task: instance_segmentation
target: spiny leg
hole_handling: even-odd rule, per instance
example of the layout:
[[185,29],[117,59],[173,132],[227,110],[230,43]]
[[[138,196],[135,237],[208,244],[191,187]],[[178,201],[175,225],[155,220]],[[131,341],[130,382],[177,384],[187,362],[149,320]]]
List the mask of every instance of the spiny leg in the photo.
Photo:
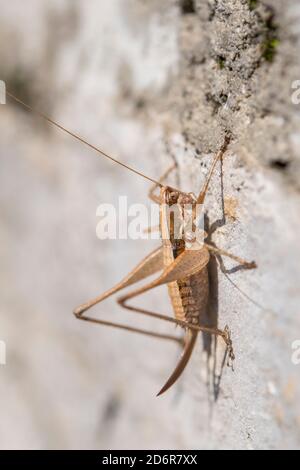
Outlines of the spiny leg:
[[[201,271],[207,266],[209,259],[209,251],[205,248],[200,250],[191,250],[185,251],[176,258],[170,265],[166,267],[161,275],[155,280],[149,283],[145,286],[119,298],[119,303],[124,307],[133,312],[147,315],[151,317],[173,323],[187,329],[185,339],[191,337],[185,341],[181,356],[175,369],[165,384],[160,391],[158,395],[160,395],[170,388],[181,375],[189,360],[199,331],[209,333],[217,336],[221,336],[225,343],[231,360],[234,361],[234,354],[229,329],[226,327],[224,331],[214,328],[204,327],[187,322],[182,321],[150,311],[144,310],[127,305],[128,300],[154,288],[160,285],[166,284],[189,277]],[[87,321],[104,325],[113,326],[120,328],[170,340],[170,339],[181,342],[178,338],[137,329],[100,320],[84,316],[83,312],[100,301],[98,296],[98,298],[74,311],[77,318]],[[148,267],[149,261],[144,261],[128,278],[106,294],[100,298],[106,297],[128,285],[134,283],[134,280],[146,277],[144,273],[152,270]],[[160,256],[153,267],[151,260],[151,256],[159,256],[154,254],[150,255],[150,267],[155,271],[161,262]]]
[[182,344],[182,339],[173,335],[162,334],[117,323],[98,319],[84,315],[86,311],[95,305],[101,302],[120,290],[133,284],[161,270],[163,267],[162,248],[159,248],[146,257],[126,278],[114,287],[96,298],[81,305],[74,310],[74,314],[78,319],[100,325],[113,327],[129,331],[146,335],[157,338],[175,341],[178,343]]
[[75,316],[80,316],[86,311],[97,304],[108,298],[119,291],[144,279],[150,276],[163,269],[164,264],[163,261],[163,253],[162,246],[151,253],[140,262],[128,275],[128,276],[115,286],[94,299],[91,300],[81,305],[74,310]]
[[[210,256],[205,248],[204,250],[186,251],[177,257],[172,264],[168,266],[158,278],[145,286],[120,298],[119,303],[128,310],[146,315],[191,329],[191,330],[205,332],[222,337],[230,351],[232,350],[232,345],[227,333],[218,329],[203,327],[175,319],[171,317],[153,312],[137,308],[127,305],[128,300],[154,288],[160,285],[166,284],[195,274],[203,269],[207,264]],[[161,248],[151,254],[144,260],[120,283],[115,287],[93,300],[82,305],[73,311],[77,318],[95,323],[104,324],[102,320],[97,320],[83,316],[84,312],[98,303],[124,288],[135,283],[160,270],[163,263]]]
[[160,339],[175,341],[175,342],[183,346],[183,342],[182,338],[172,335],[164,334],[151,331],[143,329],[133,327],[126,325],[93,318],[82,314],[75,314],[76,318],[88,322],[92,323],[116,328],[135,333],[141,334]]
[[[75,315],[81,315],[89,309],[119,291],[142,280],[163,269],[164,265],[163,258],[163,248],[160,247],[145,258],[136,268],[132,270],[126,278],[114,287],[96,298],[81,305],[74,310]],[[148,290],[159,285],[165,284],[194,274],[200,271],[208,263],[209,257],[207,250],[203,250],[199,251],[186,251],[179,256],[174,262],[163,271],[162,275],[148,285],[146,290]]]
[[203,250],[197,250],[185,251],[174,260],[172,264],[167,267],[159,278],[140,288],[119,298],[118,301],[123,307],[134,312],[143,314],[154,317],[158,319],[170,322],[195,331],[206,332],[217,336],[221,336],[225,342],[232,358],[233,356],[232,344],[227,327],[224,331],[214,328],[204,327],[169,317],[169,316],[159,314],[155,312],[131,306],[127,304],[128,300],[138,296],[158,286],[189,277],[201,271],[207,264],[209,260],[209,252],[205,249]]
[[[139,313],[160,320],[168,322],[186,329],[189,329],[199,333],[200,332],[206,333],[222,337],[228,347],[229,351],[233,351],[232,342],[230,338],[228,326],[221,330],[217,328],[213,328],[196,325],[185,321],[179,320],[169,316],[152,311],[140,308],[126,304],[129,299],[142,294],[143,292],[139,291],[135,291],[125,296],[119,298],[118,301],[119,305],[128,310],[135,313]],[[234,358],[233,354],[230,355]]]
[[181,326],[188,330],[186,336],[185,334],[184,348],[178,363],[170,377],[160,391],[157,396],[161,395],[173,385],[180,376],[185,368],[190,358],[196,339],[198,332],[205,332],[215,336],[221,336],[226,345],[226,357],[228,354],[228,360],[227,365],[232,367],[235,358],[231,336],[228,326],[225,327],[224,331],[215,328],[203,327],[174,319],[160,314],[131,306],[126,304],[126,296],[118,300],[121,305],[131,311],[136,313],[140,313],[163,320],[168,321]]
[[170,322],[174,324],[179,325],[187,330],[184,339],[182,353],[176,366],[172,373],[157,395],[158,396],[165,392],[178,380],[185,368],[191,356],[197,337],[197,333],[204,332],[217,336],[221,336],[225,343],[227,348],[225,358],[228,353],[228,360],[227,365],[232,367],[235,357],[229,328],[226,325],[224,331],[214,328],[205,327],[182,321],[151,311],[146,310],[128,305],[126,303],[128,299],[141,294],[141,292],[136,292],[129,294],[118,299],[119,304],[123,307],[135,313],[139,313],[162,320]]
[[[270,310],[254,299],[252,298],[235,283],[228,274],[228,272],[225,267],[223,261],[220,256],[220,258],[218,258],[219,266],[226,279],[231,283],[234,288],[238,290],[241,295],[258,308],[262,310]],[[209,244],[205,243],[205,246],[217,255],[230,257],[239,263],[240,265],[245,267],[245,269],[253,269],[257,268],[256,262],[248,262],[227,252]]]

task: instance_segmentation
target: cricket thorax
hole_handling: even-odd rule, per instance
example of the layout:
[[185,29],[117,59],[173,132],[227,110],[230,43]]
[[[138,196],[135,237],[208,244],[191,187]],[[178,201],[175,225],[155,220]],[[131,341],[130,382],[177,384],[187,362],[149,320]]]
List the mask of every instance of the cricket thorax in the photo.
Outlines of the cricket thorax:
[[[162,188],[161,193],[161,212],[160,219],[162,238],[164,249],[163,253],[165,266],[170,265],[182,253],[189,248],[189,244],[192,240],[195,228],[193,219],[195,211],[197,200],[194,194],[175,191],[170,188]],[[205,313],[207,308],[209,288],[207,267],[205,267],[201,272],[189,277],[188,279],[179,280],[168,285],[169,294],[173,305],[175,316],[179,320],[186,321],[195,324],[199,324],[200,319]],[[188,231],[186,229],[188,224]]]
[[166,238],[170,241],[175,258],[186,248],[186,244],[190,242],[193,238],[195,230],[193,214],[196,212],[197,200],[193,193],[184,193],[165,186],[161,191],[161,215],[160,220],[162,232],[162,239]]

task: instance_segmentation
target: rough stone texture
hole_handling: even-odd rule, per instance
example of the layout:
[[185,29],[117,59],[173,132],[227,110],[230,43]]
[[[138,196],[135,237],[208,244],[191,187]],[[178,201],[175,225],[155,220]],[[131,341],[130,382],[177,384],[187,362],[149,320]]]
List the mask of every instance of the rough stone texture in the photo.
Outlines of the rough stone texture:
[[[223,180],[216,171],[206,206],[211,224],[219,219],[213,239],[218,246],[258,263],[257,271],[236,270],[234,264],[225,259],[227,278],[213,259],[210,268],[212,286],[210,314],[216,316],[220,326],[231,325],[236,353],[235,373],[222,365],[223,348],[220,343],[216,351],[200,338],[191,362],[179,384],[159,400],[154,397],[175,363],[179,352],[175,346],[77,322],[71,315],[72,307],[112,286],[157,244],[153,241],[98,241],[95,235],[96,209],[101,202],[117,203],[118,195],[127,194],[131,203],[145,202],[148,184],[92,155],[89,151],[11,104],[0,108],[1,143],[0,204],[1,219],[0,238],[1,271],[0,338],[7,343],[7,365],[0,368],[1,415],[0,448],[156,448],[261,449],[300,448],[300,368],[292,363],[292,342],[300,337],[299,302],[300,257],[299,240],[299,107],[291,102],[292,82],[300,79],[299,28],[300,10],[297,0],[268,0],[264,1],[224,0],[144,1],[140,0],[64,1],[30,0],[21,12],[18,3],[0,1],[0,57],[2,77],[19,95],[127,163],[156,177],[175,159],[180,167],[172,182],[187,191],[198,191],[213,153],[219,148],[225,132],[231,131],[232,142],[222,168]],[[108,301],[97,309],[118,320],[127,320],[166,331],[165,326],[121,314],[113,301]],[[146,295],[142,304],[170,312],[164,288]]]

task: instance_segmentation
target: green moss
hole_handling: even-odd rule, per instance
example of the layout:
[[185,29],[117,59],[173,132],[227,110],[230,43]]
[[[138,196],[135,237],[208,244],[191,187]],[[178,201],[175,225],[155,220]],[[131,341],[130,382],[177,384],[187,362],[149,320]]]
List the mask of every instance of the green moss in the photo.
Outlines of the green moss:
[[268,9],[269,13],[268,17],[265,22],[265,35],[264,40],[262,43],[262,58],[269,62],[273,62],[274,59],[278,50],[279,42],[280,44],[279,35],[279,27],[276,21],[276,13],[274,8],[269,7]]
[[273,62],[275,56],[280,42],[278,38],[273,38],[268,38],[264,44],[263,47],[263,56],[265,60],[269,62]]
[[219,56],[217,60],[219,68],[222,70],[225,68],[226,63],[226,59],[224,57],[220,56]]
[[258,4],[258,0],[248,0],[249,9],[251,10],[255,10],[253,9],[257,8]]

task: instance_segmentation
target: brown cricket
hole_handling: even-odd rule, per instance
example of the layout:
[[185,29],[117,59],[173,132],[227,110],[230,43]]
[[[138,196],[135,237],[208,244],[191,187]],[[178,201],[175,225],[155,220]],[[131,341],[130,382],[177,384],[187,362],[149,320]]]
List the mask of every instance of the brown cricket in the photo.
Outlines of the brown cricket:
[[[257,267],[254,262],[248,262],[232,254],[213,246],[205,241],[207,234],[203,232],[204,241],[196,246],[197,242],[192,240],[192,250],[190,233],[185,234],[179,239],[174,231],[174,225],[170,223],[168,209],[175,204],[179,208],[179,212],[183,224],[186,205],[193,207],[193,216],[192,225],[196,228],[196,207],[204,203],[211,179],[217,163],[222,158],[228,147],[231,138],[226,135],[223,145],[212,161],[211,166],[202,188],[198,195],[183,192],[163,184],[170,171],[169,169],[159,181],[149,177],[117,160],[45,115],[34,109],[7,91],[8,96],[35,113],[56,127],[72,136],[105,157],[155,184],[148,193],[151,200],[160,205],[160,230],[162,241],[162,246],[152,252],[117,285],[101,295],[81,305],[74,310],[74,315],[80,320],[113,327],[154,337],[177,342],[183,347],[182,353],[174,370],[157,395],[163,394],[176,382],[184,370],[190,358],[199,332],[203,332],[218,336],[224,340],[229,358],[233,361],[234,355],[231,337],[228,325],[222,330],[203,326],[203,318],[207,311],[209,298],[209,286],[208,265],[211,253],[229,257],[249,269]],[[99,319],[86,315],[87,310],[123,289],[133,285],[161,271],[155,280],[118,298],[118,304],[128,310],[181,326],[185,333],[183,338],[177,336],[158,333]],[[175,318],[129,305],[128,301],[162,284],[167,284]],[[160,187],[160,195],[155,194]]]

